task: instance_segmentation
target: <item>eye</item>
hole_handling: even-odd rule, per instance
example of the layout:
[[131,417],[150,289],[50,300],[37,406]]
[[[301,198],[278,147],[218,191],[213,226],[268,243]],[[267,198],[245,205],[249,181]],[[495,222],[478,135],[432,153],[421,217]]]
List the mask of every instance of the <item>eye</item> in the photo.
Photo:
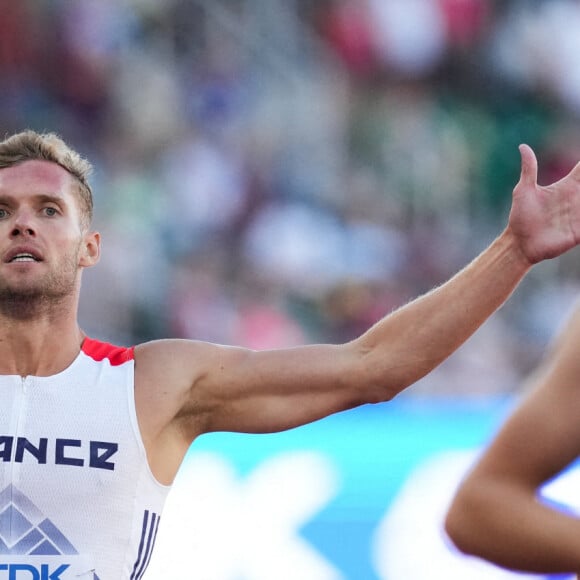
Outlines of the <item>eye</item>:
[[4,208],[0,208],[0,219],[4,219],[8,217],[9,215],[8,210]]
[[44,208],[44,214],[50,217],[56,216],[58,213],[57,209],[51,206],[48,206]]

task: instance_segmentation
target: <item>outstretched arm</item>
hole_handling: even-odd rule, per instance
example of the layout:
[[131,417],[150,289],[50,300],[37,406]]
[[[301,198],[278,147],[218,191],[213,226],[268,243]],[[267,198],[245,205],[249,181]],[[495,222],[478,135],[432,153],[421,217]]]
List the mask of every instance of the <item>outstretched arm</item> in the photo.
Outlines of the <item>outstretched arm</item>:
[[[357,405],[388,400],[432,370],[468,338],[509,296],[534,263],[559,255],[580,241],[580,164],[559,182],[546,187],[537,186],[537,160],[529,147],[521,146],[522,167],[521,178],[515,188],[508,225],[498,238],[471,263],[446,283],[385,317],[357,339],[342,345],[313,345],[296,348],[258,352],[189,341],[164,341],[143,345],[136,350],[138,378],[141,383],[154,385],[147,392],[156,392],[157,375],[161,373],[169,395],[160,402],[157,394],[147,398],[143,407],[154,406],[153,420],[163,429],[167,415],[173,426],[178,423],[180,436],[188,443],[199,433],[215,430],[265,432],[287,429]],[[167,409],[163,414],[158,411],[164,405]]]
[[377,324],[354,343],[365,352],[378,374],[377,381],[382,378],[388,382],[386,393],[396,394],[426,374],[453,352],[504,302],[535,263],[558,256],[580,242],[580,163],[561,181],[542,188],[537,183],[537,159],[529,146],[520,145],[522,168],[519,182],[514,189],[512,206],[507,227],[500,236],[469,265],[440,287],[395,312]]
[[538,371],[533,390],[508,420],[490,446],[461,485],[447,516],[446,529],[450,537],[462,551],[488,560],[501,566],[522,571],[542,573],[580,572],[580,520],[550,507],[538,499],[538,490],[543,484],[561,471],[580,454],[580,358],[577,353],[580,342],[580,306],[548,357]]

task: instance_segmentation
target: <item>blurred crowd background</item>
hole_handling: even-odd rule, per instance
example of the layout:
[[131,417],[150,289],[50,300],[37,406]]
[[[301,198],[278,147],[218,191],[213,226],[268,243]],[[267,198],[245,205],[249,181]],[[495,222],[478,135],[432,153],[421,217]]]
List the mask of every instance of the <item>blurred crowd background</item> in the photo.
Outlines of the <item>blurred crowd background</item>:
[[[472,259],[506,224],[512,189],[519,176],[519,142],[531,144],[539,158],[541,184],[560,178],[580,159],[580,2],[571,0],[67,0],[0,0],[0,134],[29,129],[57,132],[92,162],[97,226],[104,236],[102,263],[85,275],[80,318],[87,333],[124,345],[167,336],[201,339],[262,349],[312,342],[350,340],[386,313],[439,284]],[[473,396],[513,392],[535,364],[572,305],[580,288],[580,253],[573,251],[563,258],[537,266],[506,306],[442,367],[410,391],[410,396],[464,393]]]

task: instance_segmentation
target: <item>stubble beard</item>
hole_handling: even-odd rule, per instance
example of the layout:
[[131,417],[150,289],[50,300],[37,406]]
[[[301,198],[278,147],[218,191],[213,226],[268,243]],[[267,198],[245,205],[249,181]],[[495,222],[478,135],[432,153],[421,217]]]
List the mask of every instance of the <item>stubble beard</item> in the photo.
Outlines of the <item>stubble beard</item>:
[[27,284],[9,284],[0,278],[0,315],[16,320],[26,320],[58,313],[73,294],[77,284],[78,269],[76,256],[71,255],[65,256],[58,268],[50,271],[40,279]]

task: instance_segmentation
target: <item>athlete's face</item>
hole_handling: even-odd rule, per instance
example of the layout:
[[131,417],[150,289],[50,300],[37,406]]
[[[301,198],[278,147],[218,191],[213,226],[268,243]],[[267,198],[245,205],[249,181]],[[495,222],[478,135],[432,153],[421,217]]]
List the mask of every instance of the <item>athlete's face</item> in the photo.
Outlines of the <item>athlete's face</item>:
[[0,170],[0,300],[20,297],[54,299],[63,298],[77,288],[81,269],[97,262],[99,255],[99,237],[97,233],[83,231],[78,200],[75,193],[75,180],[66,170],[56,164],[45,161],[31,160]]

